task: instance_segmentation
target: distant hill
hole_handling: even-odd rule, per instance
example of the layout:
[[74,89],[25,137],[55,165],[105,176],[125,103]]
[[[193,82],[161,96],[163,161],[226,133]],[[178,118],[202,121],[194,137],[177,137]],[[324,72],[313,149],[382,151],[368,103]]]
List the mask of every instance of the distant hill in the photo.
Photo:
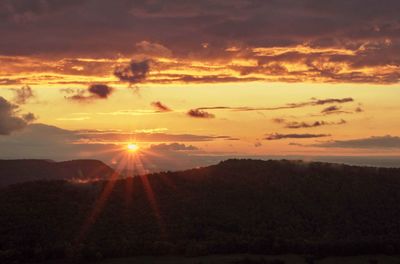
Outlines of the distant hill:
[[83,184],[60,181],[33,182],[14,185],[0,191],[0,261],[13,259],[28,260],[41,260],[65,258],[80,258],[91,260],[107,257],[119,257],[137,255],[183,254],[190,256],[220,253],[248,253],[277,254],[286,253],[324,255],[346,255],[383,253],[393,254],[400,253],[400,169],[362,167],[323,163],[292,161],[228,160],[212,166],[179,172],[167,172],[120,180],[113,182],[108,181]]
[[66,180],[77,179],[81,180],[104,179],[108,179],[110,175],[115,171],[101,161],[93,160],[76,160],[61,162],[55,162],[47,160],[0,160],[0,187],[22,182],[42,180]]

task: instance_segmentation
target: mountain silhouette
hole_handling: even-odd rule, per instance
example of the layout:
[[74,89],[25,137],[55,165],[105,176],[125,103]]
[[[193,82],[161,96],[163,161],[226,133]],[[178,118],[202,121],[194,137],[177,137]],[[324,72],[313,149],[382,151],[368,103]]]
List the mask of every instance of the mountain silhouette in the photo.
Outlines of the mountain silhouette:
[[[178,172],[166,172],[110,181],[101,181],[82,184],[65,181],[41,181],[16,184],[2,189],[0,193],[0,252],[5,256],[22,260],[41,260],[71,258],[96,259],[100,257],[123,257],[137,255],[183,254],[191,256],[213,254],[242,253],[275,254],[287,253],[324,255],[349,255],[382,253],[393,254],[400,251],[400,169],[349,166],[337,164],[294,161],[228,160],[212,166]],[[74,170],[80,166],[61,163],[62,168],[71,166]],[[51,162],[41,162],[49,167]]]
[[48,160],[0,160],[0,187],[22,182],[42,180],[84,180],[107,179],[111,176],[114,171],[108,166],[102,162],[97,160],[76,160],[61,162],[56,162]]

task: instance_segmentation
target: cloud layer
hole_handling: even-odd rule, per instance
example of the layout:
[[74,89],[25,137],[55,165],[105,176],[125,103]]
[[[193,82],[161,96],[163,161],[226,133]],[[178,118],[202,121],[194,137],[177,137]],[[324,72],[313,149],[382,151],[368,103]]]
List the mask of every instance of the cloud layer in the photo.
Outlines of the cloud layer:
[[340,140],[330,141],[322,143],[311,145],[313,146],[327,148],[343,148],[366,149],[400,149],[400,137],[396,136],[386,135],[388,136],[375,136],[367,138],[354,139],[346,140]]
[[[332,2],[313,0],[292,0],[274,1],[242,0],[170,1],[154,0],[150,1],[102,0],[65,1],[45,0],[3,0],[0,4],[0,34],[5,37],[0,39],[0,72],[5,73],[0,78],[0,84],[28,82],[32,84],[41,80],[28,73],[46,72],[53,82],[59,83],[67,80],[70,75],[82,77],[80,81],[87,83],[90,79],[83,76],[97,76],[112,75],[116,65],[123,65],[114,71],[119,80],[134,84],[142,81],[157,83],[192,82],[237,82],[261,80],[272,81],[299,82],[307,81],[335,83],[339,82],[391,84],[399,82],[400,50],[400,24],[396,10],[400,10],[400,3],[396,0],[387,0],[383,3],[373,0],[339,0]],[[148,61],[144,58],[151,58],[153,62],[150,74]],[[16,72],[21,74],[10,78],[10,74]]]
[[342,119],[338,121],[325,121],[323,120],[319,121],[307,122],[301,121],[303,122],[295,121],[289,121],[285,119],[280,118],[277,118],[273,119],[274,122],[279,124],[283,124],[285,128],[293,129],[310,128],[333,125],[342,125],[347,123],[348,122],[343,119]]
[[331,136],[327,134],[308,134],[310,133],[302,134],[290,134],[272,133],[274,134],[270,134],[265,137],[264,140],[273,140],[292,139],[303,139],[318,138]]

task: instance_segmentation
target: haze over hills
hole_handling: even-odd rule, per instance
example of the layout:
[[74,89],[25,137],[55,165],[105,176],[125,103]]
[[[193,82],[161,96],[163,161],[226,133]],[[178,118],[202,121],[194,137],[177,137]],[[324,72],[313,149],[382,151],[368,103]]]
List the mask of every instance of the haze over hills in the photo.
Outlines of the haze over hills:
[[0,255],[3,259],[38,260],[70,258],[91,259],[140,255],[158,255],[169,254],[202,255],[218,253],[255,253],[270,254],[287,253],[331,255],[386,253],[391,254],[400,251],[400,169],[362,167],[323,163],[293,161],[227,160],[216,165],[187,171],[159,173],[113,181],[103,181],[81,184],[65,181],[32,182],[13,185],[0,191]]
[[56,162],[49,160],[0,160],[0,187],[22,182],[42,180],[93,180],[108,179],[112,174],[115,171],[102,162],[95,160],[76,160],[61,162]]

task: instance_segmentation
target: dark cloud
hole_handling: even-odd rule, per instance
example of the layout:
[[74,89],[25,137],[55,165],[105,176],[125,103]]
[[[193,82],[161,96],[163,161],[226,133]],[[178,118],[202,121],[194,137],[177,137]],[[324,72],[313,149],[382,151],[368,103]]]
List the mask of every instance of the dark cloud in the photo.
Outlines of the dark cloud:
[[168,112],[172,111],[169,107],[159,101],[154,101],[156,102],[152,102],[151,105],[152,106],[158,111],[156,112]]
[[18,89],[12,89],[12,90],[15,94],[13,101],[17,104],[23,104],[27,103],[27,101],[35,97],[35,94],[31,87],[26,85]]
[[2,97],[0,97],[0,135],[8,135],[15,131],[21,130],[26,127],[28,123],[36,119],[34,115],[31,113],[19,115],[19,106],[11,103]]
[[37,116],[32,113],[25,113],[27,114],[22,114],[21,118],[22,116],[22,120],[23,119],[28,123],[35,121],[37,118]]
[[114,71],[114,75],[121,81],[127,82],[130,84],[136,84],[142,82],[146,79],[148,74],[150,71],[150,60],[135,61],[133,60],[127,65],[121,65],[117,67]]
[[67,88],[61,89],[59,90],[63,93],[69,94],[68,95],[64,97],[69,100],[80,102],[89,102],[98,99],[106,99],[114,92],[114,88],[104,84],[91,84],[86,90],[82,89],[75,89]]
[[352,98],[348,97],[346,98],[339,98],[341,99],[336,98],[320,99],[313,99],[313,105],[322,105],[336,103],[345,103],[352,102],[355,100]]
[[396,136],[386,135],[388,136],[375,136],[367,138],[354,139],[346,140],[338,140],[315,144],[310,146],[329,148],[344,148],[367,149],[400,149],[400,137]]
[[360,110],[357,108],[356,107],[355,112],[344,110],[342,110],[342,107],[335,105],[324,108],[321,112],[321,114],[325,115],[340,114],[348,114],[357,113],[361,112],[356,110]]
[[273,140],[290,139],[299,139],[316,138],[327,137],[331,135],[325,134],[287,134],[273,133],[275,134],[270,134],[265,137],[264,139],[267,140]]
[[104,99],[108,98],[114,90],[113,88],[107,85],[103,84],[93,84],[88,88],[88,92],[94,96],[99,98]]
[[334,122],[330,121],[326,121],[320,120],[322,121],[307,122],[289,121],[281,118],[280,118],[273,119],[274,122],[280,124],[284,124],[285,128],[295,129],[306,128],[311,128],[324,126],[333,125],[342,125],[348,123],[343,119],[342,119],[339,121]]
[[324,114],[336,113],[341,112],[341,107],[334,105],[335,106],[330,106],[325,108],[320,112]]
[[[224,106],[220,106],[200,107],[190,110],[195,112],[191,113],[195,116],[197,113],[200,117],[207,110],[218,110],[241,111],[245,112],[250,111],[271,111],[289,109],[293,109],[312,106],[316,106],[330,104],[334,103],[341,104],[352,102],[354,102],[354,98],[335,98],[321,99],[311,98],[311,100],[305,102],[293,103],[289,103],[285,105],[274,107],[252,107],[244,106],[240,107]],[[328,107],[327,113],[330,108],[332,107]],[[338,106],[331,106],[336,108]],[[325,112],[322,113],[326,114]]]
[[215,118],[215,115],[200,109],[192,109],[187,112],[187,114],[188,116],[196,118],[201,118],[208,119]]

